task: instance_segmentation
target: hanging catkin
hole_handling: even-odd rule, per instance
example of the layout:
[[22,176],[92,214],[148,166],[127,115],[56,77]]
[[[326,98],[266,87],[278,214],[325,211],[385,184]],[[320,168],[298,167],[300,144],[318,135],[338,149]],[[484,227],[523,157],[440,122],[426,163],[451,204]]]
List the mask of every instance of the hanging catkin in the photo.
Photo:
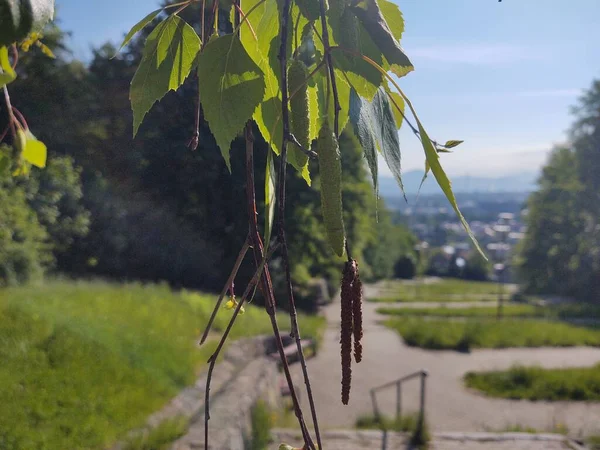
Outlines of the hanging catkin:
[[345,263],[341,286],[341,330],[340,334],[341,354],[342,378],[341,384],[342,386],[341,395],[343,405],[348,405],[351,383],[352,344],[353,324],[353,318],[352,299],[353,295],[352,288],[355,277],[356,269],[356,264],[352,261]]
[[359,276],[358,265],[354,259],[352,262],[355,266],[355,277],[352,283],[351,291],[352,295],[353,323],[354,349],[354,358],[357,363],[361,362],[362,358],[362,345],[361,340],[363,336],[362,319],[362,283]]

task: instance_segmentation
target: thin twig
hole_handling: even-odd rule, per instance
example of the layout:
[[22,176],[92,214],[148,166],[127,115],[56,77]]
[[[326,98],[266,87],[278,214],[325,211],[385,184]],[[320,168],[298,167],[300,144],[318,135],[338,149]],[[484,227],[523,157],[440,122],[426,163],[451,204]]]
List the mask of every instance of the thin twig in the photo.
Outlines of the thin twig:
[[28,130],[29,128],[28,124],[24,116],[17,108],[13,106],[12,108],[13,112],[17,118],[18,118],[19,122],[23,129]]
[[200,1],[198,0],[188,0],[184,1],[172,4],[167,5],[162,9],[167,9],[175,7]]
[[[234,4],[237,12],[247,23],[251,33],[253,36],[255,41],[258,41],[258,38],[249,20],[246,19],[246,16],[241,8],[241,6],[236,3]],[[238,18],[236,22],[235,26],[237,30],[239,30],[241,23]]]
[[[292,401],[294,409],[305,444],[308,448],[315,449],[314,444],[307,429],[295,390],[288,363],[284,350],[278,325],[276,315],[276,303],[268,264],[265,265],[261,280],[262,286],[262,291],[265,298],[265,308],[270,318],[273,330],[275,341]],[[252,240],[255,263],[258,266],[263,259],[264,252],[262,240],[258,231],[257,216],[254,183],[254,162],[253,158],[254,150],[254,139],[252,131],[252,123],[248,122],[245,129],[246,147],[246,164],[247,200],[250,234]]]
[[201,40],[202,50],[206,44],[205,35],[205,11],[206,3],[205,5],[206,0],[202,0],[202,4],[201,9],[202,7],[201,16]]
[[198,345],[202,345],[205,341],[210,331],[213,322],[219,309],[223,299],[234,280],[246,254],[250,246],[250,237],[248,236],[241,249],[231,272],[222,290],[204,331]]
[[248,18],[249,18],[250,14],[253,12],[267,0],[261,0],[258,2],[250,8],[242,18],[242,19],[239,25],[236,29],[233,30],[233,34],[236,34],[239,28],[240,27],[246,22],[248,23],[249,27],[252,27]]
[[200,97],[200,91],[198,90],[197,94],[194,100],[195,105],[194,106],[195,110],[194,119],[194,131],[192,136],[188,142],[187,146],[191,151],[195,151],[199,144],[200,129],[202,110],[201,102]]
[[9,121],[9,125],[11,130],[13,140],[16,139],[16,132],[15,123],[17,122],[14,114],[10,99],[9,93],[6,84],[3,88],[5,104],[7,108],[7,112]]
[[[212,379],[212,375],[216,362],[221,351],[233,326],[238,315],[250,292],[257,283],[262,274],[264,268],[266,264],[266,257],[257,268],[254,275],[248,284],[241,299],[237,305],[217,347],[209,359],[209,368],[207,374],[207,378],[205,390],[205,418],[205,450],[208,450],[208,443],[210,412],[210,386]],[[272,248],[275,250],[276,246]]]
[[[280,70],[281,74],[282,114],[283,137],[281,150],[278,183],[278,224],[279,240],[282,246],[282,257],[286,278],[286,289],[287,293],[291,326],[291,334],[295,340],[301,365],[317,441],[318,447],[322,449],[322,445],[312,390],[302,346],[293,291],[285,229],[286,178],[287,172],[287,147],[288,141],[292,142],[302,149],[302,147],[296,139],[290,132],[288,88],[287,79],[287,41],[290,12],[291,0],[283,0],[280,35],[281,44],[279,52]],[[305,439],[305,444],[314,449],[314,443]]]
[[310,158],[314,160],[314,159],[318,159],[318,154],[315,152],[309,149],[304,148],[302,145],[292,133],[290,133],[287,138],[288,141],[293,144],[298,148],[306,155]]
[[18,64],[19,59],[19,55],[18,50],[16,44],[12,44],[11,47],[11,49],[13,53],[13,58],[12,69],[15,70]]

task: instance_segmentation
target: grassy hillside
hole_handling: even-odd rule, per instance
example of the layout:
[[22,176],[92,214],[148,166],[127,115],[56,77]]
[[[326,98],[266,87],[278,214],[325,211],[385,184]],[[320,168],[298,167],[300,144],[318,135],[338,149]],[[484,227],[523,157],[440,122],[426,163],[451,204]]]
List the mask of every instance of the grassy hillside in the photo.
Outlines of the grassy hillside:
[[[183,387],[193,381],[214,348],[215,342],[209,342],[199,349],[196,343],[216,297],[186,292],[174,292],[165,286],[132,284],[120,285],[97,282],[52,282],[44,285],[0,290],[0,427],[0,449],[50,449],[101,448],[113,442],[130,429],[142,424],[148,415],[159,408]],[[270,332],[270,322],[263,310],[250,306],[234,328],[231,339]],[[323,318],[300,317],[300,325],[304,336],[317,336],[324,325]],[[223,329],[232,312],[222,310],[217,317],[216,330]],[[284,328],[288,322],[282,317],[281,323]]]

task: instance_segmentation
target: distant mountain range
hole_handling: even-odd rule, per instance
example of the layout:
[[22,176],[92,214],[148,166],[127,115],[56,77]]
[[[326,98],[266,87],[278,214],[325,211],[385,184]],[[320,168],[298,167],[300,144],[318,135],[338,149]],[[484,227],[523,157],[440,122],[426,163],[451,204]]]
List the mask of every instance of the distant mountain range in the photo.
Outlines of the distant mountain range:
[[[484,177],[462,176],[450,177],[452,182],[453,191],[457,193],[477,193],[530,192],[536,189],[536,182],[538,175],[536,172],[525,172],[517,174],[499,177]],[[402,177],[403,184],[407,194],[416,194],[418,190],[423,176],[423,172],[418,170],[412,170],[404,173]],[[380,195],[388,198],[401,196],[401,191],[395,180],[391,177],[379,177]],[[440,194],[442,193],[431,172],[423,184],[420,193],[422,195]]]

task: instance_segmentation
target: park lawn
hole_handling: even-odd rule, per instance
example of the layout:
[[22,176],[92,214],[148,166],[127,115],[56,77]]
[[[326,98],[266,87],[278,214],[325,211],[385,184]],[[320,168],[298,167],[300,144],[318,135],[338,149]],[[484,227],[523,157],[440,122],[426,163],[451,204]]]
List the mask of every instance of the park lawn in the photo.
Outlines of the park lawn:
[[392,318],[385,321],[385,325],[397,331],[402,337],[407,345],[431,349],[452,349],[462,351],[467,351],[473,348],[541,347],[546,346],[562,347],[583,345],[594,346],[600,346],[600,329],[594,329],[576,326],[563,323],[538,320],[498,320],[490,319],[468,320],[430,319],[414,317]]
[[385,303],[406,302],[460,302],[483,301],[497,301],[498,287],[497,283],[470,281],[451,279],[444,279],[438,282],[428,283],[412,283],[393,281],[389,281],[384,284],[382,291],[382,295],[378,297],[368,298],[368,301]]
[[572,401],[600,401],[600,364],[593,367],[582,368],[546,369],[539,367],[528,367],[516,366],[504,371],[476,372],[468,372],[463,379],[467,387],[476,389],[491,397],[515,399],[557,401],[565,400]]
[[[497,313],[497,306],[483,307],[451,308],[446,307],[432,308],[406,308],[382,307],[377,309],[377,313],[394,316],[421,316],[444,317],[496,317]],[[543,317],[544,313],[541,307],[537,307],[533,305],[519,304],[515,305],[512,304],[508,305],[504,305],[502,311],[503,315],[507,317]]]
[[[446,278],[437,282],[425,283],[418,283],[417,288],[420,293],[427,296],[450,295],[464,295],[462,294],[474,295],[497,294],[498,290],[498,284],[493,282],[479,281],[474,281]],[[402,293],[406,292],[410,293],[414,292],[415,284],[401,281],[389,281],[384,285],[386,289],[392,289]]]
[[[600,318],[600,306],[582,303],[573,303],[567,304],[542,306],[531,304],[522,304],[508,303],[503,305],[502,311],[503,317],[524,318],[571,319],[576,318],[596,319]],[[397,316],[419,316],[442,317],[493,318],[497,316],[497,306],[468,307],[462,308],[451,308],[443,306],[432,308],[384,307],[377,308],[377,312],[384,315]]]
[[[100,282],[78,282],[56,281],[37,286],[27,286],[0,290],[0,448],[21,449],[53,449],[104,448],[119,439],[129,430],[143,424],[148,415],[162,406],[180,390],[193,382],[215,347],[214,339],[198,349],[197,339],[205,324],[216,299],[215,295],[204,295],[183,291],[175,292],[165,285],[115,284]],[[270,321],[262,309],[249,305],[231,332],[231,339],[270,333]],[[299,319],[303,336],[319,337],[325,325],[324,318],[303,316]],[[223,330],[232,312],[221,309],[215,324],[215,331]],[[281,316],[282,329],[289,329],[287,318]]]
[[497,302],[497,296],[495,297],[488,295],[476,295],[462,296],[453,294],[445,296],[428,296],[409,294],[400,296],[396,295],[373,297],[368,297],[366,301],[374,303],[407,303],[422,302],[431,303],[480,302],[490,302],[490,304]]

